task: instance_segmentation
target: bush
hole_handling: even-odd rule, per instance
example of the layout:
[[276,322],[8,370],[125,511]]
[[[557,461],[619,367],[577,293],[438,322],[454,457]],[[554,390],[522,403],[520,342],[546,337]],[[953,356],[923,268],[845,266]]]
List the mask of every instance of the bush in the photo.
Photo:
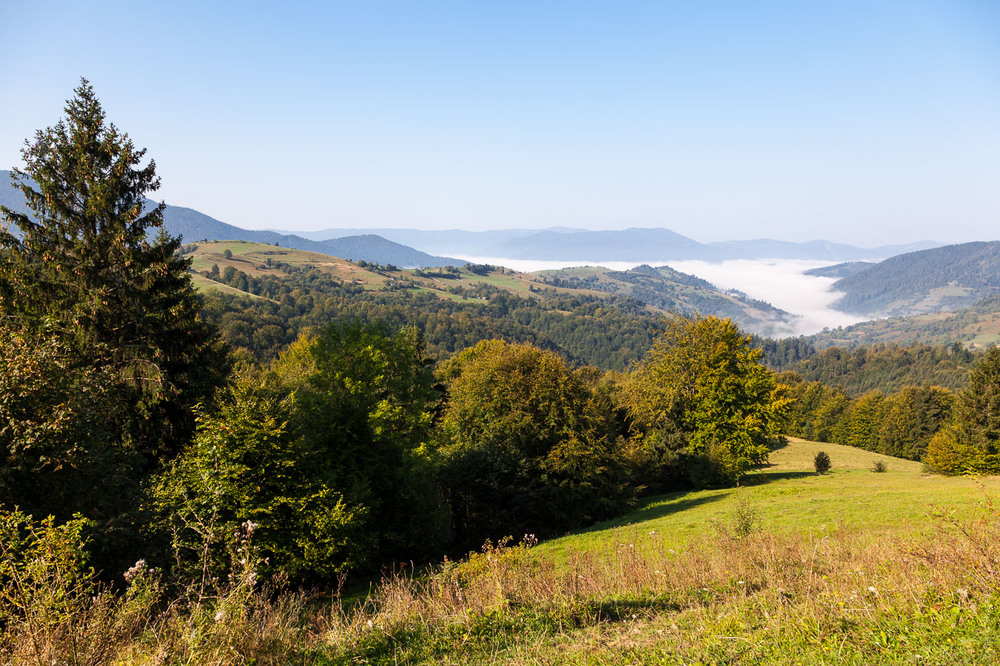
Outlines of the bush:
[[817,473],[822,474],[828,472],[831,468],[831,461],[829,455],[823,451],[819,451],[814,458],[814,466]]
[[870,470],[875,473],[884,473],[888,471],[888,468],[884,461],[880,460],[876,460],[873,464]]

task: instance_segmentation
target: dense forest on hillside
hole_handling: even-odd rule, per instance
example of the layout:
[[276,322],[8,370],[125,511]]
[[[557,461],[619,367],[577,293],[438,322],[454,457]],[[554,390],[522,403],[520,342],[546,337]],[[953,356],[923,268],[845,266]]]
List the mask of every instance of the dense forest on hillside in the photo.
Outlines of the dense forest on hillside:
[[668,266],[653,267],[642,265],[626,271],[616,271],[594,268],[575,268],[539,272],[541,279],[545,284],[566,288],[591,290],[628,297],[661,310],[692,314],[697,312],[725,318],[730,318],[742,328],[766,335],[772,335],[787,328],[790,315],[766,302],[754,299],[735,291],[722,292],[705,280],[672,269]]
[[458,296],[457,300],[443,299],[435,294],[406,288],[405,283],[392,290],[368,290],[340,281],[320,270],[274,262],[281,276],[254,277],[231,267],[206,277],[249,294],[244,296],[212,290],[203,295],[203,317],[217,326],[224,339],[232,345],[249,349],[260,361],[271,359],[305,330],[333,321],[382,322],[394,328],[415,324],[423,333],[429,353],[442,358],[490,338],[531,343],[547,349],[558,350],[573,361],[606,369],[622,370],[645,353],[662,327],[661,319],[650,315],[642,304],[632,299],[553,294],[543,298],[519,295],[485,284]]
[[960,345],[938,346],[921,345],[911,347],[880,344],[852,349],[830,347],[795,361],[782,364],[775,369],[793,371],[805,380],[820,382],[827,386],[840,388],[850,396],[856,397],[873,390],[894,393],[906,386],[935,385],[958,391],[967,385],[969,373],[974,365],[977,356]]
[[1000,290],[1000,241],[958,244],[895,256],[885,260],[874,266],[838,280],[833,288],[846,294],[835,304],[837,308],[845,312],[869,315],[911,314],[961,308]]

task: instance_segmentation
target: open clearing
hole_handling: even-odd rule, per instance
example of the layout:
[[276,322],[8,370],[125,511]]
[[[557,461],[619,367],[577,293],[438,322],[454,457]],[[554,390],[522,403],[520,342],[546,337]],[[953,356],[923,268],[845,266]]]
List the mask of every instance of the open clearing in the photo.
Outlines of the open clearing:
[[[1000,656],[1000,610],[996,604],[1000,563],[1000,522],[991,501],[1000,489],[999,479],[947,478],[922,473],[920,463],[882,456],[850,447],[793,440],[771,454],[771,466],[751,474],[741,488],[678,493],[651,498],[627,516],[533,546],[493,547],[428,579],[387,577],[362,607],[347,612],[329,634],[340,658],[371,663],[684,664],[693,663],[820,663],[843,664],[898,663],[996,663]],[[833,470],[821,476],[814,472],[813,458],[820,449],[829,453]],[[885,473],[871,471],[876,460],[886,465]]]

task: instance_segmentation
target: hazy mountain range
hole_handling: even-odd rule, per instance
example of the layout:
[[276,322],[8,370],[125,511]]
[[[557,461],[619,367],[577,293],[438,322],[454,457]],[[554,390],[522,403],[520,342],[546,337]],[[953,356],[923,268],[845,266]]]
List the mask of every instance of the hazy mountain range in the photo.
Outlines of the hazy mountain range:
[[[702,243],[663,228],[632,228],[623,230],[593,231],[557,227],[545,230],[517,229],[487,231],[441,230],[428,231],[402,228],[359,229],[355,228],[332,229],[316,232],[284,232],[276,230],[249,230],[225,223],[190,208],[168,205],[163,216],[167,231],[189,242],[199,240],[245,240],[273,244],[351,259],[393,264],[403,267],[458,265],[465,261],[443,255],[456,254],[474,257],[563,261],[660,263],[671,260],[796,259],[851,261],[882,258],[942,245],[931,241],[872,248],[861,248],[827,241],[791,242],[766,239]],[[11,185],[8,171],[0,171],[0,203],[19,210],[24,208],[21,193]]]
[[[354,260],[362,260],[406,268],[433,266],[460,265],[465,262],[455,258],[432,255],[370,233],[366,233],[327,240],[314,240],[287,233],[263,230],[249,230],[225,223],[193,209],[167,205],[164,214],[164,228],[172,235],[182,237],[183,242],[193,242],[199,240],[240,240],[257,242],[324,254]],[[21,212],[26,212],[23,196],[10,182],[10,172],[0,170],[0,204]]]
[[294,233],[312,239],[329,239],[360,233],[371,233],[428,252],[452,253],[478,257],[559,261],[577,261],[586,263],[619,261],[630,262],[660,263],[671,260],[693,260],[720,261],[736,259],[802,259],[846,262],[860,260],[882,259],[902,253],[942,246],[939,242],[930,241],[866,248],[820,240],[804,242],[793,242],[764,239],[702,243],[664,228],[632,228],[623,230],[593,231],[577,229],[553,228],[544,230],[514,229],[500,231],[426,230],[396,228],[360,229],[347,228]]

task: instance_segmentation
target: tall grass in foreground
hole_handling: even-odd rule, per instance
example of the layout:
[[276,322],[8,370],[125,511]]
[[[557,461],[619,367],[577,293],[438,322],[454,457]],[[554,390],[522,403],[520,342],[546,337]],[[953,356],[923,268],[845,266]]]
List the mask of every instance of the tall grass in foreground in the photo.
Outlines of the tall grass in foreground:
[[[676,551],[658,534],[635,527],[617,529],[615,541],[597,550],[571,551],[559,565],[533,550],[530,543],[490,545],[461,563],[447,562],[431,575],[416,577],[407,569],[388,574],[363,601],[348,605],[254,587],[252,572],[245,572],[211,597],[165,600],[150,593],[160,589],[149,571],[122,598],[99,593],[83,598],[72,587],[86,584],[83,578],[42,579],[74,601],[68,607],[42,589],[4,617],[0,647],[3,661],[17,663],[312,663],[483,662],[542,663],[837,662],[990,663],[1000,657],[998,590],[1000,559],[1000,522],[997,511],[987,503],[977,518],[960,521],[938,515],[935,531],[920,536],[894,537],[832,529],[804,537],[741,529],[741,515]],[[5,604],[12,594],[11,579],[6,577]]]

